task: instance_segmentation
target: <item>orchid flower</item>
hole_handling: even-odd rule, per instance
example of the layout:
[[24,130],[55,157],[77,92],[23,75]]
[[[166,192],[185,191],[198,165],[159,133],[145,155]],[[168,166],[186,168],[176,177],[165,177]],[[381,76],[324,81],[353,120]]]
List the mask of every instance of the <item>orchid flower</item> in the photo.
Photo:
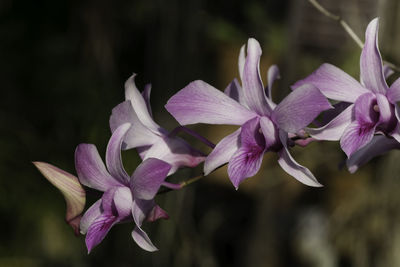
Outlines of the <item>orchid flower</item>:
[[80,222],[80,229],[82,234],[86,234],[86,245],[89,252],[102,241],[113,225],[125,222],[134,221],[136,225],[132,233],[133,240],[142,248],[148,251],[153,251],[157,250],[145,232],[141,228],[145,218],[149,221],[154,221],[161,218],[167,219],[168,215],[159,206],[155,204],[154,198],[158,190],[163,183],[171,167],[168,163],[154,158],[148,158],[141,163],[130,177],[123,168],[121,156],[121,146],[124,138],[131,127],[129,122],[118,127],[114,132],[107,146],[106,159],[107,170],[95,146],[91,144],[80,144],[77,148],[75,154],[75,164],[79,179],[82,184],[91,188],[104,192],[101,198],[94,203],[86,212],[83,216]]
[[79,233],[79,224],[81,219],[81,215],[84,209],[85,204],[86,200],[86,195],[85,191],[83,187],[80,183],[77,177],[54,166],[50,164],[43,162],[33,162],[33,163],[47,180],[60,190],[64,197],[67,206],[65,218],[66,222],[73,228],[76,235],[80,234]]
[[295,91],[301,88],[302,85],[310,83],[319,88],[324,95],[330,99],[352,103],[347,108],[331,121],[322,127],[318,128],[308,128],[307,130],[312,137],[319,140],[330,140],[334,141],[339,140],[342,149],[349,158],[357,151],[369,144],[373,139],[375,134],[382,134],[393,138],[400,142],[399,112],[396,102],[400,100],[400,79],[397,79],[389,88],[384,77],[390,74],[390,69],[383,67],[382,60],[378,47],[378,32],[379,22],[377,17],[369,23],[366,31],[365,44],[362,50],[360,61],[360,83],[338,68],[330,64],[325,63],[309,76],[302,80],[296,83],[293,87]]
[[257,39],[249,38],[247,46],[247,58],[245,54],[245,46],[241,48],[239,59],[239,71],[242,82],[242,88],[236,79],[228,86],[224,93],[200,80],[192,82],[169,99],[166,108],[181,125],[185,125],[198,123],[238,125],[240,128],[220,141],[205,161],[204,171],[206,176],[218,167],[228,162],[228,175],[236,189],[243,180],[256,174],[260,168],[264,152],[277,152],[279,157],[278,162],[285,171],[304,184],[311,186],[321,186],[312,173],[306,168],[297,163],[290,154],[288,148],[289,144],[288,133],[295,133],[306,126],[322,111],[331,108],[328,101],[316,87],[310,84],[306,84],[291,93],[277,105],[271,100],[271,88],[274,81],[279,75],[278,67],[272,66],[268,72],[268,85],[265,91],[259,72],[259,63],[262,51]]
[[110,127],[113,133],[120,125],[131,122],[132,126],[128,131],[125,137],[123,145],[123,149],[128,149],[137,148],[139,154],[143,160],[150,158],[158,158],[168,163],[172,166],[169,174],[173,173],[180,167],[194,167],[205,160],[206,156],[192,147],[182,139],[177,136],[173,136],[167,131],[154,122],[150,105],[150,96],[151,86],[148,84],[141,95],[135,84],[135,73],[125,82],[125,96],[126,100],[118,105],[112,110],[112,114],[110,118]]

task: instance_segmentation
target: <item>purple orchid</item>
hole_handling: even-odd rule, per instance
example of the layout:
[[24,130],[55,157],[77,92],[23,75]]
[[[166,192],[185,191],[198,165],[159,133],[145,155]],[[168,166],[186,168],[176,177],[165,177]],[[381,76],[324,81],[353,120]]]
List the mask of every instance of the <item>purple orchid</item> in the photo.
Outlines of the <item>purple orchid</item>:
[[142,159],[157,158],[162,160],[168,163],[172,166],[169,174],[173,173],[180,167],[194,167],[205,160],[205,155],[195,149],[182,139],[176,136],[174,136],[154,122],[150,105],[150,98],[151,84],[146,85],[142,95],[135,85],[135,73],[125,83],[125,101],[116,106],[112,111],[110,119],[110,127],[113,133],[120,125],[131,122],[132,126],[128,131],[124,139],[123,149],[128,149],[137,148]]
[[163,183],[171,167],[168,163],[154,158],[149,158],[143,161],[137,168],[131,177],[127,174],[122,165],[121,152],[121,146],[124,138],[130,129],[131,125],[127,123],[118,127],[114,132],[107,146],[106,159],[106,168],[95,146],[91,144],[80,144],[77,148],[75,154],[75,161],[76,169],[80,182],[84,185],[97,190],[104,192],[101,198],[90,207],[83,216],[80,223],[80,229],[82,234],[86,234],[86,245],[89,252],[102,241],[113,225],[125,222],[134,221],[136,225],[132,233],[133,240],[142,248],[148,251],[153,251],[157,250],[141,227],[144,220],[153,221],[162,218],[167,219],[168,215],[159,206],[155,204],[154,198],[158,190]]
[[390,74],[390,69],[383,67],[382,60],[378,47],[378,32],[379,22],[377,17],[369,23],[366,31],[365,44],[362,50],[360,61],[360,83],[338,68],[332,65],[325,63],[307,78],[296,83],[293,87],[295,91],[301,88],[302,85],[310,83],[319,88],[324,95],[330,99],[352,103],[347,108],[336,117],[324,126],[319,128],[309,128],[307,130],[313,138],[320,140],[330,140],[334,141],[339,140],[342,149],[349,158],[357,151],[363,148],[373,140],[375,134],[382,134],[393,138],[400,142],[399,113],[396,102],[400,100],[400,79],[397,79],[389,88],[384,77]]
[[296,162],[289,153],[288,146],[291,140],[288,139],[288,133],[295,133],[306,126],[322,111],[332,107],[327,100],[316,87],[310,84],[306,84],[290,94],[277,105],[271,100],[271,88],[274,81],[279,75],[278,67],[272,66],[268,72],[268,85],[265,91],[259,72],[259,63],[262,51],[257,39],[249,38],[247,46],[247,58],[245,54],[245,46],[241,49],[239,57],[239,71],[243,88],[239,84],[236,79],[226,88],[225,94],[208,84],[200,80],[191,83],[169,99],[166,108],[181,125],[200,123],[237,125],[241,126],[238,130],[222,139],[208,157],[205,162],[204,171],[206,176],[218,167],[228,162],[228,175],[236,189],[243,180],[255,175],[261,166],[263,155],[267,152],[276,152],[279,156],[278,162],[285,171],[304,184],[311,186],[321,186],[310,171]]

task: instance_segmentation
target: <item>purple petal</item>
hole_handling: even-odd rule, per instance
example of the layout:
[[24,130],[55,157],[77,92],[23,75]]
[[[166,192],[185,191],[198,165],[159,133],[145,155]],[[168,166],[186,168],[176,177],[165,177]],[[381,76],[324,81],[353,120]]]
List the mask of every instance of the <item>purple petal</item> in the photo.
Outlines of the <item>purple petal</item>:
[[148,112],[152,118],[153,116],[151,106],[150,100],[151,88],[151,84],[146,84],[144,89],[142,93],[142,96],[145,101],[147,108]]
[[369,91],[353,78],[346,73],[340,69],[330,64],[325,63],[310,75],[304,79],[297,82],[292,86],[292,89],[296,89],[305,84],[310,83],[317,87],[325,96],[331,99],[341,101],[347,102],[354,103],[359,96]]
[[376,112],[374,106],[378,104],[377,103],[376,97],[373,93],[368,93],[363,95],[358,98],[354,105],[354,111],[355,119],[361,123],[362,124],[373,124],[377,123],[379,118],[379,114]]
[[383,154],[393,149],[400,149],[400,144],[394,139],[383,136],[374,136],[372,140],[366,145],[362,148],[351,155],[349,159],[348,158],[346,162],[349,172],[353,173],[357,171],[359,167],[365,164],[375,157]]
[[102,213],[102,209],[101,205],[102,203],[102,199],[99,199],[87,210],[83,216],[80,221],[80,233],[84,235],[85,234],[86,234],[89,227],[93,222],[95,219],[99,217]]
[[346,154],[349,157],[356,151],[360,149],[371,141],[374,135],[376,125],[372,124],[364,123],[359,123],[358,121],[354,121],[346,128],[341,138],[340,143],[342,149]]
[[321,92],[314,86],[310,84],[304,84],[304,85],[291,92],[288,96],[283,99],[274,110],[272,114],[272,120],[277,124],[279,128],[285,130],[285,131],[294,133],[308,125],[323,111],[332,108],[329,102]]
[[147,216],[146,219],[149,222],[153,222],[159,219],[169,219],[169,215],[162,209],[157,205],[154,206],[154,207]]
[[131,209],[133,200],[132,197],[132,193],[129,187],[119,187],[116,191],[113,198],[113,202],[117,211],[119,219],[122,220],[129,218],[131,215]]
[[60,190],[64,197],[67,206],[65,219],[74,229],[77,234],[79,231],[78,227],[79,222],[77,223],[76,219],[83,211],[85,205],[86,197],[85,191],[79,181],[77,177],[58,168],[50,164],[43,162],[33,162],[33,163],[47,180]]
[[399,101],[400,101],[400,78],[399,78],[391,85],[387,93],[387,96],[391,103],[395,103]]
[[322,186],[308,168],[305,167],[296,162],[291,155],[287,147],[287,134],[281,131],[280,134],[281,141],[284,146],[278,153],[279,157],[278,162],[282,169],[290,175],[302,183],[309,186],[318,187]]
[[255,175],[258,171],[261,165],[265,149],[265,143],[263,135],[260,132],[259,118],[254,118],[243,125],[241,129],[241,147],[234,153],[229,162],[228,167],[228,173],[229,177],[236,189],[238,189],[239,184],[245,179]]
[[246,46],[244,45],[243,45],[240,50],[238,61],[238,65],[240,78],[243,82],[243,75],[244,67],[246,60],[245,50]]
[[114,198],[115,194],[119,187],[113,187],[104,192],[101,199],[102,200],[101,205],[101,206],[103,213],[111,214],[115,216],[118,216],[118,213],[115,206],[114,202]]
[[247,103],[248,107],[255,112],[260,115],[269,115],[273,109],[267,103],[263,84],[260,75],[259,68],[260,58],[262,53],[261,48],[257,40],[250,38],[247,45],[247,56],[245,62],[243,73],[242,82],[244,95]]
[[132,237],[137,244],[143,249],[150,252],[153,252],[158,250],[151,241],[147,234],[139,227],[135,227],[135,228],[132,233]]
[[165,179],[168,173],[171,168],[171,165],[161,160],[154,158],[149,158],[142,162],[137,168],[133,174],[131,181],[131,189],[135,198],[141,198],[139,199],[149,200],[154,198],[162,183]]
[[123,124],[130,123],[132,126],[125,135],[123,147],[125,149],[129,149],[138,147],[143,146],[151,145],[160,137],[149,129],[141,122],[133,108],[130,100],[123,102],[113,108],[112,113],[110,117],[110,127],[112,132],[115,132],[116,129]]
[[396,140],[396,142],[400,143],[400,124],[398,121],[394,129],[389,135],[392,137]]
[[394,111],[393,107],[388,100],[387,97],[381,94],[376,94],[376,98],[377,104],[379,108],[379,123],[387,124],[390,123],[390,122],[394,116]]
[[383,71],[385,79],[386,79],[391,76],[391,75],[395,73],[392,69],[392,68],[387,65],[384,65],[383,67]]
[[260,121],[260,125],[265,139],[265,145],[267,149],[268,149],[277,145],[278,144],[280,144],[279,137],[279,133],[276,128],[273,122],[267,117],[261,117]]
[[267,98],[271,99],[272,101],[272,95],[271,91],[273,84],[275,81],[275,80],[280,78],[280,74],[279,69],[277,66],[278,65],[273,65],[269,67],[267,75],[268,82],[267,93]]
[[165,107],[175,118],[181,125],[195,124],[199,123],[240,125],[257,115],[252,112],[220,91],[205,82],[199,80],[191,83],[169,99]]
[[112,177],[107,171],[101,158],[100,157],[96,147],[91,144],[81,144],[77,146],[75,153],[75,166],[79,179],[82,184],[91,188],[96,189],[105,192],[108,188],[121,185],[121,183]]
[[88,251],[88,253],[103,240],[113,225],[117,223],[118,222],[117,217],[107,214],[102,214],[102,215],[95,219],[92,223],[88,229],[85,240]]
[[178,168],[183,167],[194,167],[205,160],[205,155],[193,148],[186,142],[182,139],[178,137],[164,137],[159,139],[146,153],[143,160],[150,158],[156,158],[166,162],[172,166],[168,174],[169,175],[175,173]]
[[241,127],[233,133],[223,138],[216,146],[213,150],[207,157],[204,164],[204,175],[208,175],[217,168],[222,165],[228,162],[234,153],[239,149],[240,141],[239,137],[240,135]]
[[129,122],[118,127],[113,133],[110,139],[107,147],[106,156],[106,164],[109,171],[111,175],[120,181],[121,183],[125,184],[131,179],[124,169],[121,156],[121,149],[122,143],[127,132],[131,126]]
[[385,94],[388,88],[384,75],[383,70],[382,59],[379,51],[378,44],[378,33],[379,23],[378,18],[376,18],[370,22],[367,28],[365,38],[365,43],[361,54],[360,61],[360,76],[366,88],[367,88],[373,92]]
[[245,100],[244,98],[243,91],[237,79],[235,78],[227,87],[224,91],[224,93],[230,97],[244,106],[246,106]]
[[353,104],[348,107],[336,117],[328,123],[322,127],[318,128],[306,128],[306,132],[307,132],[314,138],[318,140],[323,140],[336,141],[340,139],[346,127],[350,124],[352,120],[352,115],[354,106]]
[[135,224],[139,227],[141,227],[143,222],[148,216],[152,211],[156,205],[154,199],[150,200],[147,200],[137,199],[135,195],[135,199],[132,204],[132,208],[131,210],[132,214]]
[[150,113],[148,109],[148,106],[145,100],[142,95],[137,88],[134,81],[136,74],[134,74],[126,81],[125,86],[125,96],[126,100],[130,100],[135,111],[138,117],[145,126],[151,130],[156,134],[160,132],[160,126],[154,122]]

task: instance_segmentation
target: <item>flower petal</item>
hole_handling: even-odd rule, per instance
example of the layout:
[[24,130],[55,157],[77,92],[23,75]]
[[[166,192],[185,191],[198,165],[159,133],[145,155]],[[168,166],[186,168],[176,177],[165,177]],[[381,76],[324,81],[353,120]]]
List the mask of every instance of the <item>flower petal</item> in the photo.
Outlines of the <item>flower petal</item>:
[[117,217],[114,216],[109,214],[102,214],[94,220],[88,229],[85,240],[88,251],[88,253],[103,240],[113,225],[117,223],[118,222]]
[[264,136],[260,133],[259,128],[260,130],[259,118],[254,118],[243,125],[241,129],[241,146],[233,155],[229,161],[228,168],[228,173],[229,177],[236,189],[238,189],[240,183],[245,179],[255,175],[258,171],[261,165],[265,149],[265,143]]
[[387,96],[391,103],[395,103],[399,101],[400,101],[400,78],[398,78],[390,87],[387,93]]
[[190,146],[187,142],[182,139],[178,137],[166,137],[158,140],[146,153],[143,160],[150,158],[156,158],[166,162],[171,165],[168,175],[170,175],[176,172],[178,168],[183,167],[194,167],[205,160],[205,155]]
[[108,173],[100,156],[98,152],[96,147],[92,144],[81,144],[77,146],[75,153],[75,166],[80,182],[84,185],[89,187],[103,192],[107,190],[108,188],[121,185],[121,183],[114,178]]
[[391,67],[387,65],[383,65],[383,71],[385,79],[386,79],[391,76],[391,75],[395,73],[395,72]]
[[319,128],[306,128],[306,132],[310,134],[314,138],[318,140],[323,140],[336,141],[340,139],[346,127],[350,124],[352,120],[352,115],[354,106],[353,104],[348,107],[336,117],[329,122],[325,125]]
[[121,156],[121,149],[122,143],[127,132],[132,125],[129,123],[125,123],[118,127],[113,133],[110,139],[107,147],[106,156],[106,164],[108,169],[110,173],[114,178],[119,180],[121,183],[126,184],[131,179],[124,169]]
[[238,61],[238,65],[239,73],[241,81],[243,81],[243,73],[246,60],[245,49],[246,49],[246,45],[243,45],[240,50]]
[[139,227],[135,227],[135,228],[132,233],[132,237],[134,240],[138,245],[138,246],[147,251],[152,252],[156,251],[158,250],[151,241],[147,234]]
[[235,78],[227,87],[224,91],[224,93],[234,100],[247,107],[245,101],[243,93],[243,90],[240,85],[237,79]]
[[112,132],[115,132],[116,129],[123,124],[130,123],[132,126],[128,131],[125,136],[123,145],[123,149],[129,149],[138,147],[143,146],[151,145],[160,137],[149,129],[141,122],[133,108],[131,103],[129,100],[121,103],[112,109],[112,114],[110,117],[110,127]]
[[243,73],[242,82],[244,95],[247,103],[248,107],[255,112],[260,115],[270,115],[272,109],[267,102],[263,84],[260,75],[259,67],[260,59],[262,53],[261,48],[257,40],[253,38],[249,38],[247,45],[247,56],[245,62]]
[[134,109],[138,117],[144,125],[158,135],[160,132],[160,126],[154,122],[150,113],[148,109],[148,105],[142,95],[137,88],[134,80],[136,75],[137,74],[133,74],[125,83],[125,99],[131,101],[133,109]]
[[240,138],[241,127],[233,133],[223,138],[216,146],[213,150],[207,157],[204,164],[204,175],[208,175],[217,168],[222,165],[228,162],[234,153],[239,149],[240,142]]
[[198,80],[191,83],[177,93],[169,99],[165,107],[175,118],[181,125],[195,124],[199,123],[240,125],[257,115],[246,108],[217,89],[202,81]]
[[359,96],[369,91],[353,78],[349,75],[340,69],[330,64],[325,63],[310,75],[304,79],[297,82],[292,86],[292,89],[296,89],[305,84],[310,83],[317,87],[325,96],[331,99],[341,101],[354,103]]
[[85,234],[86,234],[88,229],[95,219],[101,215],[102,213],[102,209],[101,205],[102,203],[102,199],[99,199],[88,209],[82,217],[80,221],[80,233],[84,235]]
[[279,128],[285,130],[283,131],[294,133],[311,123],[322,111],[333,108],[325,97],[316,87],[311,84],[305,84],[292,92],[283,99],[273,111],[271,118],[276,123]]
[[365,146],[354,153],[348,158],[346,162],[348,169],[350,173],[355,173],[359,167],[365,164],[375,157],[383,154],[393,149],[400,149],[400,144],[395,139],[389,138],[385,136],[374,136],[372,140]]
[[386,96],[383,95],[378,93],[376,96],[377,104],[379,108],[379,123],[388,124],[391,122],[394,117],[394,109],[393,107],[388,100]]
[[134,196],[135,198],[132,204],[132,210],[131,208],[133,218],[135,223],[138,227],[141,227],[143,222],[148,216],[156,205],[154,199],[148,200],[139,199]]
[[318,187],[322,186],[308,168],[305,167],[296,162],[291,155],[287,147],[287,134],[280,130],[280,136],[283,147],[278,153],[279,157],[278,162],[282,169],[290,175],[302,183],[309,186]]
[[277,145],[278,144],[280,144],[279,137],[279,133],[273,122],[267,117],[261,117],[260,122],[261,129],[263,133],[265,139],[265,143],[266,149],[268,149]]
[[361,123],[362,124],[374,124],[378,122],[379,118],[379,113],[375,112],[374,106],[378,104],[377,103],[376,95],[371,93],[368,93],[363,95],[358,98],[354,105],[354,111],[355,119]]
[[272,101],[272,95],[271,91],[274,81],[280,78],[280,74],[279,69],[277,66],[278,65],[273,65],[269,67],[267,75],[268,82],[267,93],[267,98],[271,99]]
[[343,134],[340,140],[340,144],[342,149],[346,154],[349,157],[356,151],[360,149],[371,141],[374,135],[375,130],[376,126],[375,124],[362,123],[355,121],[348,125]]
[[33,163],[47,180],[52,184],[58,189],[60,190],[64,197],[67,206],[65,219],[74,229],[77,234],[79,231],[77,222],[74,219],[78,217],[83,211],[85,205],[86,197],[85,191],[79,181],[77,177],[58,168],[50,164],[43,162],[33,162]]
[[150,100],[151,88],[151,84],[146,84],[144,89],[142,93],[142,96],[145,101],[147,108],[148,112],[152,118],[153,116],[151,106]]
[[365,43],[361,53],[360,62],[360,76],[366,88],[367,88],[373,92],[385,94],[388,88],[388,86],[384,77],[382,60],[378,46],[378,34],[379,22],[378,18],[376,18],[370,22],[367,28],[365,38]]
[[154,158],[149,158],[142,162],[137,168],[133,174],[131,181],[131,189],[135,198],[141,198],[139,199],[149,200],[154,198],[162,183],[165,179],[168,173],[171,168],[171,165],[161,160]]
[[169,219],[169,215],[161,208],[157,205],[154,206],[154,207],[147,216],[146,219],[149,222],[153,222],[159,219]]
[[129,187],[119,187],[116,191],[113,198],[113,203],[118,214],[118,216],[120,220],[124,220],[130,217],[131,217],[131,209],[133,200],[132,197],[132,193]]

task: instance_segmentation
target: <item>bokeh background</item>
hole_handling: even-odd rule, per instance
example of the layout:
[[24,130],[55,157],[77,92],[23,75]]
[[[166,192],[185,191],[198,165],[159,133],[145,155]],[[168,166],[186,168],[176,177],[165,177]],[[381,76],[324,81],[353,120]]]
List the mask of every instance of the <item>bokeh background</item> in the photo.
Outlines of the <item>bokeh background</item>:
[[[124,82],[133,72],[138,73],[137,82],[140,89],[148,82],[153,84],[152,105],[156,121],[169,130],[178,125],[163,107],[169,97],[193,80],[201,79],[222,90],[237,74],[237,60],[240,47],[251,37],[258,39],[263,49],[261,72],[265,82],[268,66],[278,63],[282,76],[273,89],[273,98],[278,101],[290,91],[289,85],[308,74],[324,62],[336,64],[355,77],[359,75],[359,49],[338,24],[319,13],[305,0],[247,0],[168,0],[104,1],[0,0],[0,75],[1,79],[0,118],[0,266],[221,266],[261,266],[270,267],[303,266],[341,267],[400,266],[400,153],[395,151],[376,159],[353,175],[341,167],[345,158],[337,143],[313,143],[306,148],[295,148],[293,154],[298,161],[310,168],[324,186],[318,189],[306,187],[284,173],[276,163],[276,156],[267,154],[259,174],[243,183],[237,192],[231,185],[225,167],[181,191],[160,195],[157,200],[172,218],[145,226],[160,251],[153,253],[142,251],[131,239],[132,224],[119,225],[113,228],[103,242],[88,255],[84,243],[84,236],[75,237],[71,228],[64,222],[65,206],[62,196],[32,165],[31,161],[46,161],[74,174],[74,149],[80,143],[95,143],[103,156],[110,133],[108,121],[112,108],[124,100]],[[400,65],[400,3],[396,0],[320,0],[328,9],[344,18],[362,38],[367,24],[374,17],[381,16],[380,47],[385,58]],[[232,131],[234,127],[196,125],[191,127],[216,142]],[[128,170],[132,171],[139,162],[134,150],[123,154]],[[171,178],[179,181],[201,174],[201,167],[193,170],[183,170]],[[189,138],[200,149],[208,153],[210,149]],[[96,196],[88,195],[88,203],[94,202]]]

